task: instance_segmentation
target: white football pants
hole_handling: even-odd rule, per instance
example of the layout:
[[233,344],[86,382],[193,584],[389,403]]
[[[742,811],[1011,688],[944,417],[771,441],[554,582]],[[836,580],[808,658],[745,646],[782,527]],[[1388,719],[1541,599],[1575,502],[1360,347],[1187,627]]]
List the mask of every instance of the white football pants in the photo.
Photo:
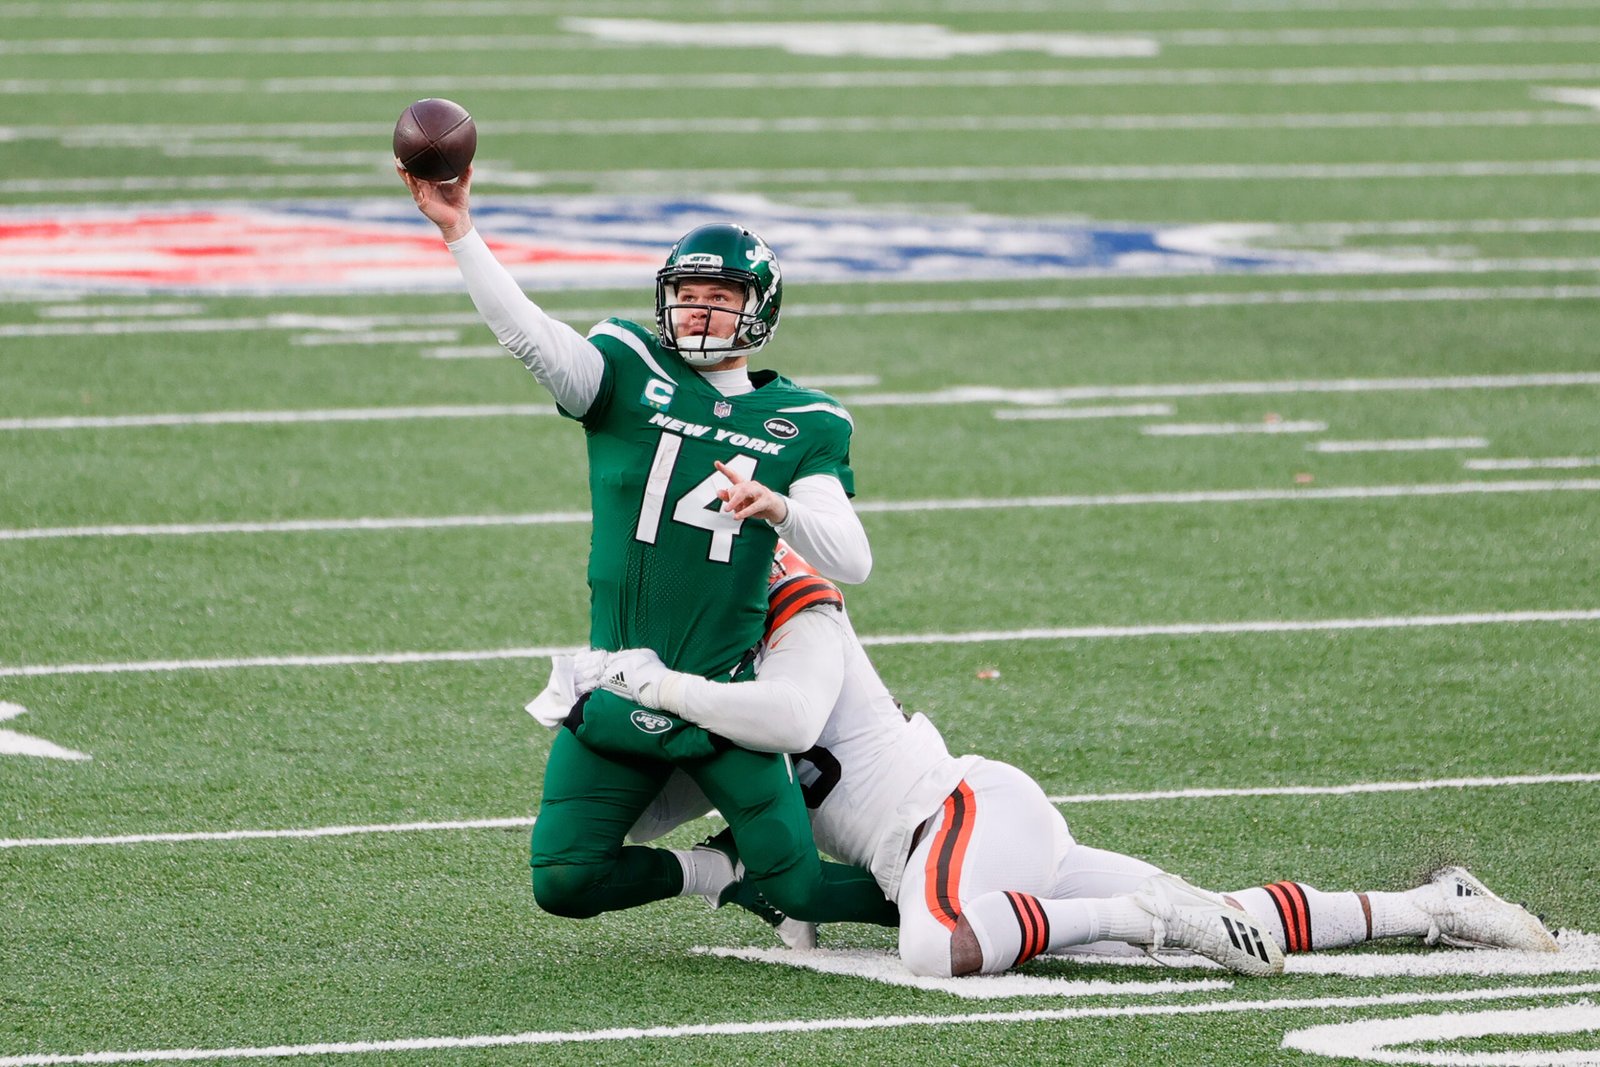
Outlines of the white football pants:
[[909,858],[897,899],[901,915],[899,946],[902,961],[917,975],[950,976],[950,936],[965,905],[988,893],[1009,891],[1044,898],[1110,897],[1132,892],[1140,882],[1161,869],[1141,860],[1076,844],[1064,819],[1030,776],[1005,763],[983,760],[976,764],[927,824]]

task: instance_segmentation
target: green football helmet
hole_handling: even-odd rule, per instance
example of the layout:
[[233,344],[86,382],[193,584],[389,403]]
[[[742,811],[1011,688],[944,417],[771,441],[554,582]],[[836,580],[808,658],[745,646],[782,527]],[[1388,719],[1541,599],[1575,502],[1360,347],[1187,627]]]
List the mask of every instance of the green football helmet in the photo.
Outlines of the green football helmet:
[[[710,366],[737,354],[748,354],[760,349],[770,339],[778,324],[783,278],[774,252],[759,236],[741,226],[723,223],[699,226],[681,237],[669,252],[665,265],[657,274],[656,308],[659,339],[663,347],[676,351],[690,366]],[[738,311],[678,301],[678,284],[685,279],[710,279],[741,286],[746,298]],[[738,322],[732,337],[720,338],[702,334],[678,338],[672,312],[681,307],[738,314]]]

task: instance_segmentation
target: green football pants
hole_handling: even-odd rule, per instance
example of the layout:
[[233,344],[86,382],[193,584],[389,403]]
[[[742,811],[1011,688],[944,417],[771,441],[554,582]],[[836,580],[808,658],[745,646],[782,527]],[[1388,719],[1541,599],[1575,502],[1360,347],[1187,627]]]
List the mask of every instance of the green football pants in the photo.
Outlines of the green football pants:
[[[624,759],[594,751],[566,729],[556,733],[547,766],[541,808],[532,833],[531,861],[534,895],[541,909],[579,919],[676,895],[682,890],[682,868],[668,850],[624,845],[625,834],[658,793],[675,764],[661,759]],[[706,757],[677,763],[694,779],[730,824],[748,882],[767,902],[793,918],[817,922],[864,922],[896,926],[899,914],[865,870],[822,860],[815,849],[806,808],[788,756],[730,748]]]

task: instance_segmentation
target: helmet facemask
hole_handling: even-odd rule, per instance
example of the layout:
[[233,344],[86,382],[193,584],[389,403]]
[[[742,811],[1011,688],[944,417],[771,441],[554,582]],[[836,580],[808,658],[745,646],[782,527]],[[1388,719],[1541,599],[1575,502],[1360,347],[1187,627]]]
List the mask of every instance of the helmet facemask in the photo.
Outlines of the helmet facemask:
[[[703,367],[713,365],[738,354],[752,352],[763,346],[770,331],[757,312],[760,302],[760,294],[755,284],[743,278],[727,277],[728,272],[712,275],[664,271],[658,281],[658,314],[663,345],[676,351],[691,366]],[[679,285],[696,281],[724,283],[736,287],[743,295],[738,305],[687,302],[679,297]],[[706,313],[705,333],[679,333],[678,313],[684,311],[702,311]],[[725,329],[729,320],[735,320],[731,334],[716,337],[709,331]]]
[[[761,349],[776,329],[781,298],[781,274],[773,252],[757,235],[736,225],[712,224],[690,231],[675,245],[657,276],[656,304],[658,333],[662,347],[676,351],[690,365],[702,369]],[[717,304],[684,300],[680,290],[693,283],[721,283],[743,295],[735,303]],[[687,311],[705,312],[707,333],[683,333],[676,314]],[[725,334],[730,320],[733,328],[729,336],[711,336],[710,328]]]

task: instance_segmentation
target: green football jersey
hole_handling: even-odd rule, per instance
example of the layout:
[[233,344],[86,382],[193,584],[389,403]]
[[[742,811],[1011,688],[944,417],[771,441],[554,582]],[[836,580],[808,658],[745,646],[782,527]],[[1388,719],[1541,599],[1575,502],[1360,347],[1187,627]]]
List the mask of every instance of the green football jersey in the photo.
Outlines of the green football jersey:
[[717,490],[728,482],[714,467],[716,460],[782,494],[800,477],[831,474],[853,495],[853,475],[849,465],[850,417],[834,399],[766,371],[752,373],[753,392],[726,398],[642,326],[615,318],[596,325],[588,337],[606,360],[597,398],[579,420],[586,430],[593,520],[588,578],[591,594],[591,646],[598,649],[651,648],[672,668],[709,677],[727,674],[761,638],[765,618],[767,578],[778,535],[764,520],[736,520],[722,512]]

